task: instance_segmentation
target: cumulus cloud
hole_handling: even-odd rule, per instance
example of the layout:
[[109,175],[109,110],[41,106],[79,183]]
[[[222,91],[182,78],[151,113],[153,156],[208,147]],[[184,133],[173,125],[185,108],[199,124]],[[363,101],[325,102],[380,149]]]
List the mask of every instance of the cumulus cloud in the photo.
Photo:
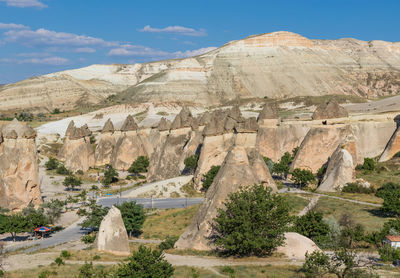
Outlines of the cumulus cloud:
[[210,47],[202,48],[194,50],[172,52],[168,52],[155,49],[142,46],[130,45],[123,45],[123,46],[116,48],[110,50],[108,54],[110,56],[114,56],[137,57],[149,57],[166,59],[175,58],[182,58],[196,56],[216,49],[216,47]]
[[26,26],[21,24],[9,23],[1,23],[0,21],[0,31],[1,29],[4,30],[21,29],[23,29],[30,28]]
[[0,2],[5,2],[7,6],[13,7],[24,8],[28,8],[32,7],[42,9],[48,7],[45,4],[37,0],[0,0]]
[[10,30],[4,33],[4,37],[3,42],[8,43],[19,43],[26,46],[91,46],[97,45],[98,46],[111,47],[120,45],[116,42],[108,42],[102,39],[83,35],[79,35],[71,33],[53,31],[40,28],[41,29],[33,30],[28,29],[20,30]]
[[170,26],[163,28],[154,28],[149,25],[148,25],[143,28],[139,30],[140,32],[159,33],[163,33],[178,34],[188,36],[195,36],[199,37],[208,35],[205,29],[201,29],[197,30],[195,29],[182,26]]
[[93,53],[97,51],[93,48],[85,47],[81,48],[78,48],[74,50],[74,52],[81,53]]

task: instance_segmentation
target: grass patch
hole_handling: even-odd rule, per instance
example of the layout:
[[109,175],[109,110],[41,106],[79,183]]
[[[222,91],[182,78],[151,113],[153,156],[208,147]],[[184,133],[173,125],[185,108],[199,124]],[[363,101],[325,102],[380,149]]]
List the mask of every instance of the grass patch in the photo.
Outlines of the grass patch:
[[178,209],[158,210],[155,214],[149,215],[146,219],[142,229],[142,233],[141,237],[148,239],[159,239],[164,240],[168,236],[179,236],[183,233],[185,229],[190,223],[194,215],[197,211],[200,205],[197,205],[186,208]]
[[367,231],[377,231],[381,229],[384,223],[390,219],[388,218],[378,216],[378,208],[372,206],[359,204],[327,197],[320,197],[315,208],[316,211],[321,211],[325,217],[333,216],[338,221],[344,213],[350,213],[353,217],[355,223],[363,225]]
[[204,197],[204,193],[199,192],[194,188],[194,184],[191,180],[190,182],[186,184],[181,187],[181,191],[186,194],[187,197]]
[[298,196],[295,194],[285,193],[287,194],[282,194],[285,198],[291,209],[291,214],[296,215],[300,212],[308,205],[310,201],[305,197]]
[[375,194],[368,194],[356,193],[336,192],[326,192],[322,194],[326,194],[325,195],[335,196],[347,199],[365,202],[377,204],[381,204],[383,203],[383,199],[376,197]]
[[273,266],[268,265],[264,266],[240,266],[220,267],[216,268],[218,272],[222,273],[226,275],[231,275],[236,278],[243,277],[261,278],[268,277],[290,278],[295,277],[305,277],[302,273],[298,273],[300,268],[301,267],[288,265],[286,266]]
[[400,158],[395,158],[386,162],[376,163],[376,170],[373,171],[357,170],[356,173],[357,178],[362,178],[368,182],[377,189],[386,183],[391,182],[399,184],[400,182]]

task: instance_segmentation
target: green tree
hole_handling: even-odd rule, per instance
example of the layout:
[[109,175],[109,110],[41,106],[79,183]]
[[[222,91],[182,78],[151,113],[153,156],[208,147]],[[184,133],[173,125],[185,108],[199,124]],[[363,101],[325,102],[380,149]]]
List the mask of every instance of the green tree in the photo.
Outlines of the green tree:
[[63,164],[59,164],[56,170],[56,173],[60,175],[72,175],[72,172],[67,169]]
[[63,184],[67,189],[68,190],[72,189],[73,191],[76,187],[80,187],[82,185],[82,181],[75,176],[74,175],[70,175],[64,178]]
[[110,165],[106,165],[107,169],[104,174],[103,183],[105,185],[110,185],[110,184],[118,181],[118,172]]
[[148,157],[144,156],[139,156],[131,165],[128,170],[129,173],[139,174],[140,173],[146,173],[149,166],[149,161]]
[[[283,177],[281,178],[286,178],[289,173],[290,169],[290,166],[294,158],[289,152],[285,152],[283,156],[281,158],[279,162],[279,163],[274,164],[273,169],[272,167],[272,172],[277,175]],[[293,152],[298,152],[294,150],[293,150]]]
[[54,224],[61,216],[61,214],[64,208],[65,204],[64,202],[58,199],[53,199],[49,201],[44,203],[42,206],[45,210],[45,214],[48,220],[51,224]]
[[356,170],[360,170],[371,171],[375,170],[376,166],[376,165],[375,161],[371,158],[364,158],[364,161],[362,165],[358,165],[356,166]]
[[29,223],[27,219],[20,213],[15,213],[2,217],[3,218],[0,224],[1,226],[0,230],[3,232],[10,233],[12,237],[14,242],[16,241],[16,237],[18,233],[26,232],[29,231]]
[[237,192],[229,195],[228,200],[224,203],[225,209],[219,209],[214,220],[213,235],[216,245],[229,255],[250,256],[248,255],[262,256],[269,255],[279,246],[283,244],[284,240],[284,234],[290,221],[288,205],[283,197],[277,194],[273,194],[270,188],[266,188],[262,185],[255,185],[246,189],[242,188]]
[[384,244],[380,249],[379,247],[378,252],[380,256],[380,259],[384,262],[393,262],[399,260],[400,260],[400,249],[391,247],[390,244]]
[[50,157],[48,161],[45,164],[46,169],[48,170],[52,170],[57,169],[57,168],[59,164],[59,163],[56,158]]
[[141,229],[145,220],[145,213],[142,205],[138,205],[135,201],[130,201],[132,202],[124,202],[120,205],[115,207],[120,209],[121,213],[125,226],[126,229],[129,234],[130,238],[132,235],[138,235],[141,233]]
[[221,166],[212,166],[210,170],[205,174],[203,178],[203,182],[202,186],[204,190],[208,190],[208,189],[211,185],[215,177],[218,173],[220,169]]
[[35,209],[32,203],[30,203],[27,207],[22,210],[22,214],[25,218],[27,222],[26,227],[28,230],[32,230],[37,227],[44,226],[48,224],[48,220],[44,214],[44,212],[43,208]]
[[195,154],[185,158],[184,162],[185,168],[189,170],[189,172],[193,174],[197,166],[198,161],[199,157],[199,156]]
[[348,249],[342,248],[337,250],[331,255],[325,254],[320,251],[315,251],[310,254],[306,254],[306,260],[303,265],[301,271],[308,277],[324,277],[328,274],[334,275],[339,278],[358,278],[377,277],[372,271],[372,267],[368,264],[362,263],[357,259],[356,253]]
[[98,230],[99,226],[100,226],[101,222],[108,211],[108,208],[104,208],[100,205],[97,205],[96,200],[90,198],[89,203],[87,206],[87,210],[82,210],[82,215],[87,217],[86,218],[80,225],[83,228],[91,228],[95,230]]
[[273,171],[275,163],[270,158],[263,156],[263,159],[269,170],[272,175]]
[[323,214],[320,212],[316,212],[311,210],[304,215],[295,218],[294,223],[294,231],[307,237],[311,239],[317,243],[325,241],[328,236],[330,231],[329,227],[327,223],[323,221]]
[[131,257],[129,257],[129,262],[125,264],[121,264],[117,270],[117,277],[122,278],[126,277],[145,278],[167,278],[172,276],[174,272],[174,269],[170,263],[164,259],[162,252],[158,250],[151,250],[151,248],[147,248],[142,245],[140,245],[138,251],[134,251]]
[[89,263],[85,262],[85,264],[79,269],[79,273],[77,278],[101,278],[114,277],[110,271],[105,270],[104,267],[100,266],[94,267],[92,262]]
[[376,196],[383,199],[384,201],[380,209],[383,212],[391,215],[395,215],[400,216],[400,185],[391,182],[384,184],[382,187],[377,190]]
[[293,170],[291,179],[293,180],[295,184],[299,185],[301,188],[313,182],[315,182],[315,177],[311,171],[297,168]]

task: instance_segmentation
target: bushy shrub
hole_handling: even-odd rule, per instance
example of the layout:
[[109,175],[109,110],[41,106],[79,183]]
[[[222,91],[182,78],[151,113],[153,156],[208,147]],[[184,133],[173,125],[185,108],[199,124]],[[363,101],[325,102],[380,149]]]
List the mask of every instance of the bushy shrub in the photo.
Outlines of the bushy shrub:
[[67,169],[63,164],[59,164],[59,165],[56,170],[56,173],[62,175],[70,175],[73,173]]
[[398,260],[400,260],[400,249],[391,247],[389,244],[385,244],[380,248],[378,250],[380,257],[380,259],[385,262],[392,262]]
[[384,200],[383,204],[380,209],[384,212],[393,215],[400,215],[400,185],[390,182],[385,184],[380,188],[376,191],[376,196],[383,199]]
[[89,244],[94,243],[94,242],[96,238],[96,234],[88,234],[83,236],[82,235],[81,241],[86,244]]
[[316,179],[312,172],[310,171],[309,170],[296,168],[296,169],[293,170],[291,179],[293,180],[295,184],[299,185],[301,187],[307,186],[309,184],[315,182]]
[[312,210],[303,215],[299,217],[294,217],[294,231],[307,237],[311,239],[319,245],[320,240],[321,242],[326,240],[329,235],[330,230],[328,224],[323,221],[323,216],[322,212],[316,212]]
[[59,164],[59,163],[56,158],[50,157],[48,161],[45,164],[46,170],[52,170],[57,169],[57,168]]
[[229,255],[247,256],[251,255],[260,256],[270,255],[277,247],[283,244],[284,240],[284,234],[290,221],[288,205],[283,197],[280,195],[272,193],[271,188],[266,188],[262,185],[255,185],[246,189],[241,188],[239,191],[229,195],[227,201],[224,203],[225,209],[219,209],[215,218],[212,235],[217,246],[225,253]]
[[128,258],[128,263],[120,265],[116,273],[118,277],[149,277],[167,278],[172,276],[174,272],[174,269],[170,263],[166,261],[161,251],[159,250],[152,250],[140,244],[138,251],[134,251],[131,257]]
[[351,193],[357,193],[368,194],[375,193],[376,191],[373,186],[367,187],[365,187],[357,183],[348,183],[342,188],[342,192]]
[[268,168],[270,173],[272,174],[273,172],[274,165],[275,163],[270,158],[263,156],[263,159],[266,164]]
[[202,185],[204,190],[208,190],[208,189],[211,185],[212,184],[215,177],[218,173],[220,169],[221,166],[212,166],[210,170],[205,174],[203,179],[203,183]]
[[147,172],[147,170],[149,166],[149,161],[148,157],[144,156],[139,156],[131,165],[128,169],[128,172],[136,174],[143,173]]
[[199,157],[199,156],[195,154],[185,158],[184,162],[185,168],[189,170],[190,173],[194,173],[195,169],[196,169]]
[[70,252],[66,250],[62,250],[60,254],[60,257],[63,258],[67,259],[71,257],[71,253]]
[[174,245],[179,238],[178,236],[168,236],[165,240],[158,245],[158,249],[162,251],[169,249],[171,249],[175,246]]
[[356,166],[356,170],[360,170],[371,171],[375,170],[376,166],[376,165],[375,161],[371,158],[364,158],[364,161],[362,165],[358,165]]
[[104,174],[103,183],[103,184],[107,186],[110,185],[110,184],[118,181],[118,172],[110,165],[106,165],[107,169]]

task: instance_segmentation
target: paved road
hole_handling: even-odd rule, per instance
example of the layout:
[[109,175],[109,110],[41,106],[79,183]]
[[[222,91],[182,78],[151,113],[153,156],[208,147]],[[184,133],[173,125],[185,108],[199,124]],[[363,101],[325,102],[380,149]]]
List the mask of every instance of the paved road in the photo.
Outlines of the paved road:
[[[87,233],[87,230],[82,229],[78,224],[83,220],[81,219],[73,224],[62,231],[55,233],[52,237],[40,240],[24,243],[6,248],[6,252],[11,252],[23,248],[28,248],[23,251],[26,253],[34,252],[38,250],[47,248],[63,244],[67,242],[77,240],[81,238],[81,236]],[[161,209],[172,208],[181,208],[201,203],[203,200],[203,198],[192,198],[162,199],[144,199],[124,198],[120,199],[115,197],[110,197],[106,198],[102,198],[98,200],[98,203],[106,207],[110,207],[114,204],[116,204],[127,201],[131,201],[133,200],[142,205],[146,208],[157,208]]]
[[156,208],[160,209],[173,208],[182,208],[198,204],[202,202],[204,198],[174,198],[162,199],[140,198],[120,198],[112,196],[113,197],[106,197],[98,199],[98,204],[107,207],[111,207],[112,205],[119,204],[130,201],[136,201],[138,204],[143,205],[144,208]]

